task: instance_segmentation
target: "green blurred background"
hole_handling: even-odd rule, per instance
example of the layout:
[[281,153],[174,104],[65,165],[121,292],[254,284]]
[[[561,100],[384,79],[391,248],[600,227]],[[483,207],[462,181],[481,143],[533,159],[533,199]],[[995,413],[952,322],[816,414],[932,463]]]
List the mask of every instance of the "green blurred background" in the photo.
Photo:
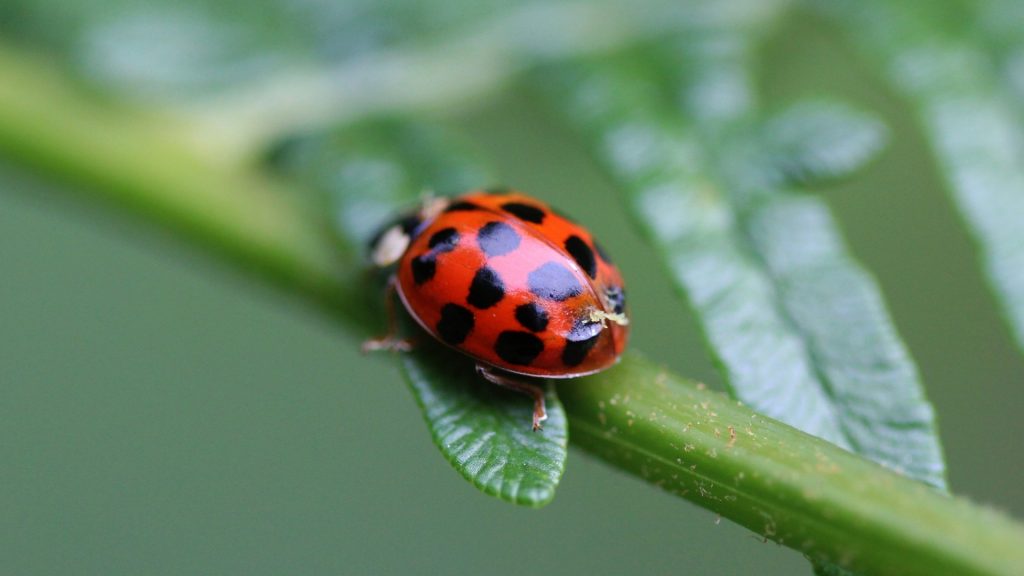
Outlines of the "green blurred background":
[[[573,450],[557,500],[542,511],[520,509],[479,494],[441,459],[390,357],[360,357],[358,342],[312,310],[220,266],[193,248],[62,190],[59,185],[4,164],[0,179],[0,574],[334,573],[339,574],[810,574],[809,565],[796,553],[768,542]],[[954,491],[1023,517],[1024,358],[1015,351],[979,272],[969,240],[952,208],[907,108],[819,21],[803,16],[787,23],[764,53],[761,82],[771,108],[805,95],[835,95],[883,114],[892,129],[892,144],[885,156],[854,182],[823,191],[842,225],[853,251],[878,277],[899,328],[917,360],[939,419]],[[458,120],[509,183],[551,202],[590,226],[617,257],[630,284],[636,346],[680,373],[718,385],[690,313],[673,295],[655,260],[624,218],[609,185],[573,140],[530,98],[512,90],[468,110]]]

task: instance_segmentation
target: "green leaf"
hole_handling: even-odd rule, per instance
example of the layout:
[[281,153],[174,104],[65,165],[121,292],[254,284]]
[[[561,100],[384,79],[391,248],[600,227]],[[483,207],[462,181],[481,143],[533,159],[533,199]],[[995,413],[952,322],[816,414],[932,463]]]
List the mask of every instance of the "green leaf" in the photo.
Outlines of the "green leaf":
[[[725,27],[679,43],[671,56],[648,52],[560,66],[544,78],[549,90],[617,183],[702,324],[711,350],[735,396],[755,409],[935,486],[945,487],[945,468],[930,403],[925,398],[917,370],[888,317],[877,285],[847,252],[826,206],[814,197],[774,186],[776,172],[758,173],[767,165],[736,161],[737,139],[761,126],[749,76],[749,39]],[[686,108],[674,110],[665,94],[678,90]],[[666,85],[665,78],[679,78],[679,86]],[[787,122],[802,124],[793,111]]]
[[58,54],[73,69],[89,79],[133,95],[164,102],[201,100],[226,93],[238,87],[258,85],[267,78],[296,80],[299,74],[342,66],[348,60],[393,47],[420,37],[451,32],[487,15],[489,7],[464,2],[384,3],[367,0],[347,0],[344,4],[271,0],[149,0],[126,2],[122,0],[84,0],[70,4],[56,0],[7,0],[0,7],[0,33]]
[[795,104],[764,121],[751,143],[754,149],[751,154],[753,165],[744,168],[764,179],[765,185],[780,186],[791,184],[814,184],[848,177],[863,167],[883,150],[887,141],[888,133],[883,123],[872,115],[837,102],[818,100]]
[[422,410],[434,441],[454,468],[482,492],[519,505],[539,507],[551,502],[563,473],[567,454],[568,432],[565,412],[551,385],[547,383],[546,400],[548,416],[541,431],[532,431],[532,403],[526,396],[500,388],[481,379],[470,360],[432,346],[421,353],[404,355],[402,362],[406,378]]
[[[287,176],[303,182],[323,196],[332,217],[331,228],[349,248],[364,246],[373,233],[405,209],[414,208],[425,191],[453,194],[492,183],[480,161],[467,152],[465,145],[441,126],[427,122],[388,118],[291,138],[279,144],[269,155],[270,163]],[[532,401],[526,396],[499,389],[476,374],[473,361],[428,343],[418,344],[417,350],[403,356],[402,367],[438,448],[449,462],[464,477],[483,492],[515,504],[539,508],[552,500],[565,466],[568,439],[565,414],[550,385],[547,390],[548,418],[542,431],[532,432]],[[370,291],[381,300],[384,290]],[[380,305],[372,302],[368,305],[380,311]],[[420,330],[409,322],[409,331]]]
[[[615,179],[650,240],[656,245],[671,274],[697,313],[711,349],[735,395],[758,410],[841,445],[846,445],[828,398],[817,379],[799,336],[790,330],[775,301],[771,281],[746,248],[733,210],[720,187],[712,179],[699,138],[657,99],[658,91],[648,76],[611,63],[557,68],[546,80],[587,141],[596,145],[596,158]],[[555,85],[555,76],[568,80]]]
[[[718,160],[712,169],[727,189],[727,200],[737,218],[746,246],[754,253],[773,290],[776,305],[785,320],[789,332],[799,339],[820,386],[828,397],[847,446],[859,454],[938,488],[946,488],[945,465],[932,407],[925,396],[917,368],[897,334],[875,280],[848,253],[839,230],[826,205],[817,198],[785,188],[771,186],[728,161],[734,145],[730,138],[736,125],[751,122],[758,112],[751,85],[750,53],[756,39],[725,31],[677,52],[697,72],[681,78],[682,101],[694,103],[688,110]],[[746,96],[736,98],[744,105],[702,121],[699,97],[725,78],[730,78],[729,85]],[[733,50],[711,51],[706,46],[730,41]],[[713,76],[700,71],[714,69]]]
[[[663,30],[666,21],[621,0],[597,0],[588,3],[519,1],[509,2],[450,0],[381,2],[373,0],[320,1],[270,0],[82,0],[71,4],[57,0],[7,0],[0,4],[0,35],[54,56],[81,80],[145,104],[175,110],[211,152],[233,161],[248,161],[283,136],[378,114],[447,110],[457,112],[475,104],[534,62],[605,50]],[[764,1],[742,0],[754,7]]]
[[876,283],[846,252],[834,221],[823,203],[814,198],[796,195],[781,195],[753,211],[747,225],[749,235],[775,285],[782,309],[800,334],[829,393],[846,440],[855,452],[933,485],[945,488],[945,465],[936,432],[932,407],[925,397],[917,371],[889,318]]
[[977,13],[977,29],[973,31],[976,38],[983,41],[993,50],[999,75],[1011,95],[1019,115],[1024,117],[1024,5],[1014,0],[989,0],[976,5]]
[[[897,3],[871,0],[825,4],[854,40],[886,72],[891,83],[908,98],[924,128],[954,202],[974,238],[985,273],[1020,349],[1024,352],[1024,229],[1021,225],[1024,206],[1024,108],[1014,106],[1012,95],[1016,77],[1001,78],[992,63],[996,55],[963,27],[964,22],[979,19],[978,13],[952,14],[945,4],[917,0]],[[995,3],[986,20],[1020,21],[1016,5],[1005,10]]]

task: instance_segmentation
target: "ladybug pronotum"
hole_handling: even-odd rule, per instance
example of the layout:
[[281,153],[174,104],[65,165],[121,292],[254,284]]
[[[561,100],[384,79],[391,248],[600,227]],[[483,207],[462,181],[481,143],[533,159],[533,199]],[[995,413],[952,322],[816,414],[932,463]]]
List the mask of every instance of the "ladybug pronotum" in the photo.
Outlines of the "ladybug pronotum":
[[520,193],[471,192],[456,198],[435,198],[425,201],[420,209],[389,224],[371,241],[371,260],[380,268],[398,264],[388,283],[389,335],[363,343],[364,350],[410,350],[410,341],[396,338],[391,294],[396,293],[412,317],[433,337],[476,360],[478,374],[493,383],[530,395],[534,401],[533,429],[546,419],[543,390],[527,378],[573,378],[598,372],[615,364],[625,348],[629,334],[624,285],[617,267],[587,230],[550,209],[546,204]]

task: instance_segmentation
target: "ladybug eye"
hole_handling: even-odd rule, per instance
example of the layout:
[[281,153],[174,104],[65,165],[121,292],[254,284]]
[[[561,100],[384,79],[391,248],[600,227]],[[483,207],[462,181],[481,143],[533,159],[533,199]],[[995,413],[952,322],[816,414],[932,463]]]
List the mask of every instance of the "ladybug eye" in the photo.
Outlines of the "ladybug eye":
[[410,243],[410,237],[401,224],[398,224],[386,230],[376,242],[373,247],[371,258],[373,264],[379,267],[386,267],[398,261],[405,252]]

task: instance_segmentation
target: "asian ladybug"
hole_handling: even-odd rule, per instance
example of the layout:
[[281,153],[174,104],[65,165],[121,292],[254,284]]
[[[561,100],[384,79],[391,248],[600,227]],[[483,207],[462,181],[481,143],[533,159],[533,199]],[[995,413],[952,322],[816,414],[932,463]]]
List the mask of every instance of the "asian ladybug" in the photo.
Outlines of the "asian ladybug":
[[519,192],[497,193],[476,190],[454,198],[435,198],[425,201],[420,208],[383,228],[370,243],[371,262],[382,268],[398,264],[387,284],[391,334],[364,343],[363,350],[410,350],[411,342],[395,337],[392,296],[395,292],[412,317],[433,337],[476,360],[478,373],[490,382],[525,393],[534,399],[533,427],[536,431],[546,418],[543,390],[523,377],[572,378],[595,373],[616,364],[626,345],[629,333],[624,284],[618,268],[586,229],[550,209],[546,204]]

